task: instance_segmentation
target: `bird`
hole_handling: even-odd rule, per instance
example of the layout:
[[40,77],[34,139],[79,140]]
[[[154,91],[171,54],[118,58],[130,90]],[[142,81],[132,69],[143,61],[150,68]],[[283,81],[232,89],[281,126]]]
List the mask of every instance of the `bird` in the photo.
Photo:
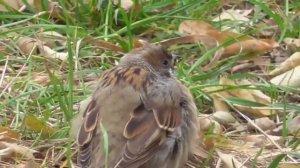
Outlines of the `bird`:
[[84,168],[152,168],[156,167],[163,168],[182,168],[193,153],[193,147],[197,140],[197,109],[193,97],[188,88],[176,79],[173,74],[175,58],[169,53],[165,47],[158,44],[153,44],[145,41],[141,41],[142,46],[126,54],[120,59],[119,64],[104,72],[103,73],[83,113],[81,120],[81,124],[78,130],[77,139],[78,152],[77,157],[78,166]]

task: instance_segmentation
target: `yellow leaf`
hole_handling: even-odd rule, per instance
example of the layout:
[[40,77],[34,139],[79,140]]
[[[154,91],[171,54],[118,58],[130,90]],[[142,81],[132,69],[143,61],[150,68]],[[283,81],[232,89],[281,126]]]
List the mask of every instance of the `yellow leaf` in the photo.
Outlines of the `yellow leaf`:
[[42,137],[47,138],[47,137],[51,137],[56,131],[57,133],[57,129],[51,127],[41,120],[32,115],[26,115],[24,118],[24,124],[26,128],[33,131],[37,133],[41,133]]

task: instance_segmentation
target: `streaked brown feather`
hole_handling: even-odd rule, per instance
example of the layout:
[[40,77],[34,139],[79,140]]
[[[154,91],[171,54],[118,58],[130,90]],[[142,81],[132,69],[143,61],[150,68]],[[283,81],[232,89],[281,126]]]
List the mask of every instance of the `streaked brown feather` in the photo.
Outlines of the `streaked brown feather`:
[[153,113],[145,108],[143,105],[139,105],[134,111],[124,130],[124,136],[128,138],[128,140],[122,158],[117,165],[116,168],[135,168],[140,166],[144,164],[149,160],[150,160],[160,146],[162,139],[162,137],[167,133],[160,129],[154,119]]
[[84,123],[84,128],[86,132],[92,132],[96,127],[98,122],[97,119],[99,115],[99,110],[100,110],[99,106],[98,109],[95,105],[95,107],[93,107],[86,117]]
[[159,108],[161,109],[153,110],[153,113],[156,121],[160,128],[166,130],[171,131],[178,126],[179,126],[181,118],[182,117],[180,112],[179,110],[181,109],[177,109]]

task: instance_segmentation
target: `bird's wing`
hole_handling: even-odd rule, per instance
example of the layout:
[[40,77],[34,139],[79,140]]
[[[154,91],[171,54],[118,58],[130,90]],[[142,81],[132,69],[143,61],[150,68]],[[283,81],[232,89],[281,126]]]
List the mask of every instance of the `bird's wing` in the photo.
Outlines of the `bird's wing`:
[[[119,162],[114,168],[135,168],[140,166],[144,164],[153,157],[158,149],[165,141],[169,133],[175,130],[176,127],[180,124],[182,116],[181,117],[180,107],[175,105],[174,102],[163,101],[159,102],[155,101],[153,102],[151,99],[156,97],[151,96],[141,97],[142,101],[142,104],[136,108],[132,114],[130,119],[127,124],[124,131],[124,135],[128,140],[122,158]],[[162,95],[158,94],[153,96],[171,96],[162,92]],[[181,89],[179,88],[171,88],[174,89]],[[167,93],[169,91],[164,91]]]
[[[100,80],[98,87],[94,93],[90,102],[85,110],[83,115],[82,124],[78,132],[77,139],[77,143],[79,147],[78,160],[79,164],[83,167],[89,167],[92,151],[92,138],[96,136],[98,121],[103,112],[102,109],[103,102],[99,102],[99,96],[101,99],[105,99],[103,92],[107,88],[113,90],[115,86],[118,87],[117,85],[121,83],[123,87],[130,86],[135,90],[142,90],[144,86],[143,82],[144,83],[147,77],[147,71],[137,66],[131,67],[116,67],[112,69],[105,72]],[[122,87],[117,89],[122,90]],[[128,116],[130,113],[128,111]],[[101,144],[101,142],[98,143]]]

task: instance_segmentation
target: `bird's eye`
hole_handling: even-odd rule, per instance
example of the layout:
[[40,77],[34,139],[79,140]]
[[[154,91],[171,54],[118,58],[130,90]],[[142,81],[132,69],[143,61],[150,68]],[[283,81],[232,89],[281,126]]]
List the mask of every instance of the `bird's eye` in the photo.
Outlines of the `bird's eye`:
[[164,60],[163,63],[163,65],[168,66],[169,65],[169,61],[168,60]]

